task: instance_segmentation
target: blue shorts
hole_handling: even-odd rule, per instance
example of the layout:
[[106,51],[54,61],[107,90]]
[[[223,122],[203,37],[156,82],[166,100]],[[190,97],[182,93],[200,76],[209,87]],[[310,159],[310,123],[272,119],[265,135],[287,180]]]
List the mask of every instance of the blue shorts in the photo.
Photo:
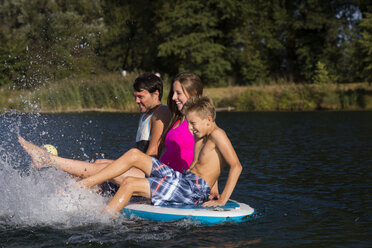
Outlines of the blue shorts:
[[172,169],[155,158],[152,158],[153,166],[151,174],[149,178],[147,178],[150,184],[151,196],[151,200],[154,205],[167,205],[176,204],[199,205],[206,201],[210,192],[209,185],[200,177],[191,172],[187,171],[183,174]]

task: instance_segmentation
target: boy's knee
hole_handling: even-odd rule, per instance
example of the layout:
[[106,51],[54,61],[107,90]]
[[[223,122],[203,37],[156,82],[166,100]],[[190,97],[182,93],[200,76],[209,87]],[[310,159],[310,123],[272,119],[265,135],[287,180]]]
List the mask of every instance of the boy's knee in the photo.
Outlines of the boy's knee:
[[123,180],[123,181],[120,186],[120,187],[124,187],[128,189],[134,186],[136,181],[136,178],[134,177],[125,177]]
[[148,181],[144,178],[140,178],[134,177],[128,176],[130,177],[125,177],[123,181],[120,186],[120,188],[122,187],[129,191],[133,192],[137,191],[141,191],[143,189],[144,185],[144,180]]

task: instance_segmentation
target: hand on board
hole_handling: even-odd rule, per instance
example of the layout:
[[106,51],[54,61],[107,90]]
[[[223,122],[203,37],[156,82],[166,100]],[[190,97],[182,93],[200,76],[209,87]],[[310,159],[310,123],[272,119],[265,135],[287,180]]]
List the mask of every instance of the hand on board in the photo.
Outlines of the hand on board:
[[203,207],[211,207],[224,206],[225,204],[225,202],[224,202],[219,199],[217,200],[210,200],[202,204]]

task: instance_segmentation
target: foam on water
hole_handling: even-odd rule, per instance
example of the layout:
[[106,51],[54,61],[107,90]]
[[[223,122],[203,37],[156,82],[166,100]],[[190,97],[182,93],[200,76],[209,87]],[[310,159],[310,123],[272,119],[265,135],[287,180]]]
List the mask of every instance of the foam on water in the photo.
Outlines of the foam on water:
[[[0,115],[0,126],[2,131],[0,135],[0,189],[0,224],[5,225],[29,226],[40,225],[57,225],[67,227],[91,223],[110,221],[108,217],[100,214],[106,204],[108,199],[101,196],[89,190],[76,188],[70,191],[70,186],[76,183],[74,179],[66,173],[53,168],[38,170],[33,167],[30,159],[17,142],[17,139],[22,122],[20,113],[7,114]],[[32,123],[29,127],[37,126],[37,115],[34,114]]]

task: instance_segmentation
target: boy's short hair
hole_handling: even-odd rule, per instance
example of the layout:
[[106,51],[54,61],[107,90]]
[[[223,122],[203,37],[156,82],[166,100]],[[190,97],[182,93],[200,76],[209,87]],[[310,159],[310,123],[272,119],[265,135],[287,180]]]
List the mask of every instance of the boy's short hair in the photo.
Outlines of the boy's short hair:
[[205,96],[194,96],[190,98],[189,98],[187,102],[183,105],[183,110],[186,114],[190,112],[195,112],[199,114],[201,118],[206,118],[207,116],[211,116],[213,120],[214,121],[215,121],[216,115],[216,111],[212,101],[209,97]]
[[154,93],[157,89],[159,93],[159,100],[161,100],[163,93],[163,83],[161,79],[159,77],[152,73],[144,73],[136,78],[133,84],[133,87],[135,91],[139,92],[142,90],[146,90],[150,93]]

